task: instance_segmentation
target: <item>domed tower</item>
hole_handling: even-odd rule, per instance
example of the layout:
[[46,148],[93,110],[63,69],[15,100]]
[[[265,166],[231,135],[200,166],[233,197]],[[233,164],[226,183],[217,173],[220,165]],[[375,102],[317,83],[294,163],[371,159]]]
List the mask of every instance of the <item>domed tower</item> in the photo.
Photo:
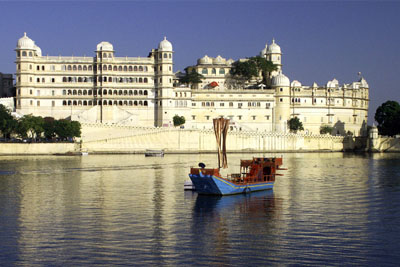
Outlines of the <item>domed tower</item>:
[[173,79],[174,75],[173,70],[173,48],[171,43],[164,36],[164,40],[159,43],[158,49],[156,49],[154,54],[155,60],[155,81],[157,108],[157,113],[156,126],[165,126],[173,124],[172,119],[175,114],[172,114],[173,102],[172,100],[173,96]]
[[25,35],[18,40],[17,45],[15,49],[16,53],[16,63],[17,67],[16,76],[16,99],[17,97],[16,106],[19,110],[23,104],[24,107],[26,103],[22,103],[30,100],[24,99],[29,95],[28,93],[32,88],[32,84],[30,84],[30,80],[33,76],[34,70],[35,72],[34,63],[38,57],[41,57],[42,53],[40,48],[36,45],[34,41],[28,37],[26,33],[23,34]]
[[272,88],[275,89],[275,102],[274,117],[275,131],[280,132],[286,132],[288,128],[287,126],[287,122],[290,118],[290,81],[288,77],[281,73],[273,77],[271,83]]
[[265,46],[260,52],[260,57],[267,58],[268,45],[267,42]]
[[281,49],[279,45],[275,43],[275,41],[273,38],[272,43],[272,44],[268,46],[266,54],[266,59],[273,62],[278,67],[277,71],[273,71],[271,74],[271,76],[275,76],[276,75],[282,71],[282,56]]
[[104,41],[97,45],[96,53],[97,59],[107,60],[109,59],[113,59],[115,50],[114,52],[113,46],[111,43]]

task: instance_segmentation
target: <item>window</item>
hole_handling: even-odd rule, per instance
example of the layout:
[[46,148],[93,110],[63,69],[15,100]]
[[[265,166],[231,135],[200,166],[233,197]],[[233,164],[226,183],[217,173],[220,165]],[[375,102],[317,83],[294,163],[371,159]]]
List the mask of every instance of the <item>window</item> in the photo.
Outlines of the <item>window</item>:
[[206,120],[209,120],[210,116],[206,116]]
[[53,78],[51,79],[52,83],[55,83],[55,78]]
[[233,107],[233,102],[229,102],[229,107]]
[[220,103],[220,106],[223,107],[224,105],[224,103]]
[[40,106],[40,101],[37,101],[37,106]]
[[55,94],[55,91],[53,89],[52,91],[52,96],[56,95]]
[[256,116],[252,116],[253,120],[257,119],[256,118]]
[[280,92],[284,91],[283,90],[283,88],[280,88]]
[[216,74],[216,69],[214,68],[212,68],[212,74]]
[[283,98],[280,98],[280,102],[283,102]]
[[196,116],[194,115],[192,115],[192,120],[195,120],[196,118]]
[[56,106],[55,105],[55,101],[52,101],[52,107]]
[[219,74],[225,74],[225,69],[221,69],[223,68],[219,69]]
[[208,74],[208,70],[205,68],[202,69],[202,74]]
[[238,119],[241,120],[242,118],[241,114],[240,116],[239,114]]

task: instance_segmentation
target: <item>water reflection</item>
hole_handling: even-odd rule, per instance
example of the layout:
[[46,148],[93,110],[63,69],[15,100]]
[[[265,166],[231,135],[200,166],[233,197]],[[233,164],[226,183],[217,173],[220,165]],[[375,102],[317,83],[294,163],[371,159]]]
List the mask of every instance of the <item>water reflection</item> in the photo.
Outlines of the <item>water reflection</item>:
[[[400,262],[400,256],[394,253],[400,240],[400,161],[400,155],[392,154],[293,153],[284,155],[285,176],[278,178],[273,191],[256,192],[252,194],[222,197],[203,196],[183,191],[183,182],[187,180],[190,166],[195,166],[201,161],[212,167],[216,160],[216,155],[167,155],[163,158],[146,158],[141,155],[103,155],[83,157],[3,157],[0,162],[0,228],[2,235],[0,246],[0,261],[5,265],[88,265],[92,264],[105,265],[215,265],[260,265],[275,264],[300,265],[343,264],[366,265],[378,263],[382,265]],[[281,156],[272,154],[245,155],[229,153],[230,172],[236,172],[242,159],[260,156]]]

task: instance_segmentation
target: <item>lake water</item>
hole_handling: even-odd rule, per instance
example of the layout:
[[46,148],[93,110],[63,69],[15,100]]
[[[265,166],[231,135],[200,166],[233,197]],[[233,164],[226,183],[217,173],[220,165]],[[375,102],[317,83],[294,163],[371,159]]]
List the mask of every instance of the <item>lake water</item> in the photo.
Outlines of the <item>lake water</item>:
[[[54,156],[0,157],[0,261],[2,266],[19,265],[25,266],[148,265],[202,265],[213,266],[318,265],[399,266],[400,259],[400,154],[380,154],[300,153],[296,154],[283,154],[285,171],[280,171],[286,175],[277,178],[274,190],[243,195],[219,197],[200,196],[192,192],[183,190],[183,182],[188,179],[189,168],[203,162],[210,167],[215,166],[216,156],[211,154],[193,155],[167,155],[163,158],[146,158],[142,155],[92,155],[81,157]],[[240,159],[274,155],[228,154],[229,170],[237,173]]]

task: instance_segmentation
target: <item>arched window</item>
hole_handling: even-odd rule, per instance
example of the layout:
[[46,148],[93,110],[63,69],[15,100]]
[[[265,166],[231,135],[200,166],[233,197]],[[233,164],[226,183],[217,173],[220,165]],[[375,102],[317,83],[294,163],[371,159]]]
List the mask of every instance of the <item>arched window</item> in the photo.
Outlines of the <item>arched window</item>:
[[103,105],[107,105],[107,101],[105,99],[103,102]]
[[165,58],[169,58],[168,57],[167,53],[164,53],[163,57]]
[[117,66],[114,66],[113,70],[116,71],[118,70]]
[[80,76],[78,79],[79,84],[81,81],[82,83],[82,78]]
[[214,68],[212,68],[212,74],[216,74],[216,69]]
[[92,95],[92,90],[88,90],[88,95]]
[[129,95],[133,95],[133,91],[131,90],[129,90]]
[[122,103],[125,105],[127,105],[127,101],[126,100]]
[[73,90],[73,95],[77,95],[77,91],[75,90]]
[[124,71],[127,71],[127,66],[124,66]]
[[111,58],[112,58],[112,53],[109,53],[108,57]]
[[88,67],[89,72],[90,71],[92,71],[92,69],[93,69],[91,65]]
[[148,106],[148,102],[146,101],[144,101],[144,106]]
[[108,80],[108,82],[112,82],[112,77],[109,77]]
[[80,106],[82,106],[82,101],[80,99],[78,102],[79,107]]
[[23,57],[26,57],[27,55],[26,51],[23,51],[22,54]]
[[139,90],[139,95],[143,95],[143,91],[141,90]]
[[118,94],[119,92],[119,95],[121,95],[123,94],[122,90],[119,90]]
[[116,90],[114,90],[113,93],[113,95],[118,95],[118,91]]
[[103,95],[107,95],[107,90],[105,88],[103,91]]
[[132,71],[132,66],[129,66],[129,71]]
[[68,106],[71,106],[72,105],[72,101],[68,101]]
[[83,95],[87,95],[87,90],[83,90]]
[[148,94],[147,90],[144,90],[143,94],[145,95],[149,95]]
[[113,105],[117,105],[116,106],[118,105],[118,101],[115,100],[113,103]]
[[124,90],[124,95],[127,95],[128,94],[127,90]]
[[66,106],[67,105],[67,101],[65,100],[63,100],[63,106]]
[[138,105],[137,101],[134,101],[134,106],[137,106]]
[[208,70],[205,68],[202,69],[202,74],[208,74]]
[[67,78],[65,77],[63,77],[63,82],[67,82]]
[[73,102],[74,107],[75,106],[77,105],[77,101],[75,99]]
[[46,82],[45,81],[45,78],[42,78],[42,83]]
[[143,66],[139,66],[139,71],[143,71]]
[[67,91],[65,90],[63,90],[62,93],[64,95],[66,95]]
[[100,99],[98,102],[98,106],[99,104],[101,107],[102,103]]
[[85,106],[87,106],[87,101],[85,99],[83,102],[84,107]]
[[107,70],[107,66],[105,65],[103,65],[103,69],[102,67],[103,71]]
[[112,90],[109,90],[108,93],[110,95],[112,95]]
[[33,56],[32,52],[29,52],[29,57],[32,57]]
[[132,106],[133,104],[133,102],[131,101],[129,101],[129,106]]
[[170,60],[172,58],[172,54],[170,52],[169,56]]
[[111,105],[112,105],[112,100],[109,100],[108,104]]
[[112,66],[110,64],[108,67],[109,72],[110,71],[112,71]]
[[119,66],[118,69],[118,71],[122,71],[122,66]]
[[83,82],[88,82],[88,78],[86,77],[84,77],[83,80]]
[[87,71],[87,66],[85,64],[83,67],[83,71]]
[[139,83],[142,83],[143,82],[142,78],[139,78]]
[[41,70],[40,69],[40,66],[37,66],[37,71]]
[[142,101],[139,101],[139,106],[142,106],[143,105]]
[[80,90],[78,90],[78,95],[82,95],[82,91]]
[[78,65],[78,71],[82,71],[82,66],[80,65]]
[[107,82],[107,77],[103,77],[103,82]]
[[148,78],[144,78],[144,83],[148,83]]
[[77,71],[77,66],[75,64],[73,67],[73,71]]
[[221,68],[219,70],[219,74],[225,74],[225,69]]
[[68,65],[68,71],[71,71],[72,70],[72,66],[70,65]]
[[134,71],[138,71],[138,67],[136,66],[134,66]]
[[90,99],[88,102],[89,107],[90,106],[92,105],[92,101]]
[[134,95],[138,95],[138,91],[136,90],[134,90]]
[[68,90],[68,95],[71,95],[72,93],[72,91],[70,90]]
[[146,72],[148,71],[148,67],[146,65],[144,68],[145,73]]

